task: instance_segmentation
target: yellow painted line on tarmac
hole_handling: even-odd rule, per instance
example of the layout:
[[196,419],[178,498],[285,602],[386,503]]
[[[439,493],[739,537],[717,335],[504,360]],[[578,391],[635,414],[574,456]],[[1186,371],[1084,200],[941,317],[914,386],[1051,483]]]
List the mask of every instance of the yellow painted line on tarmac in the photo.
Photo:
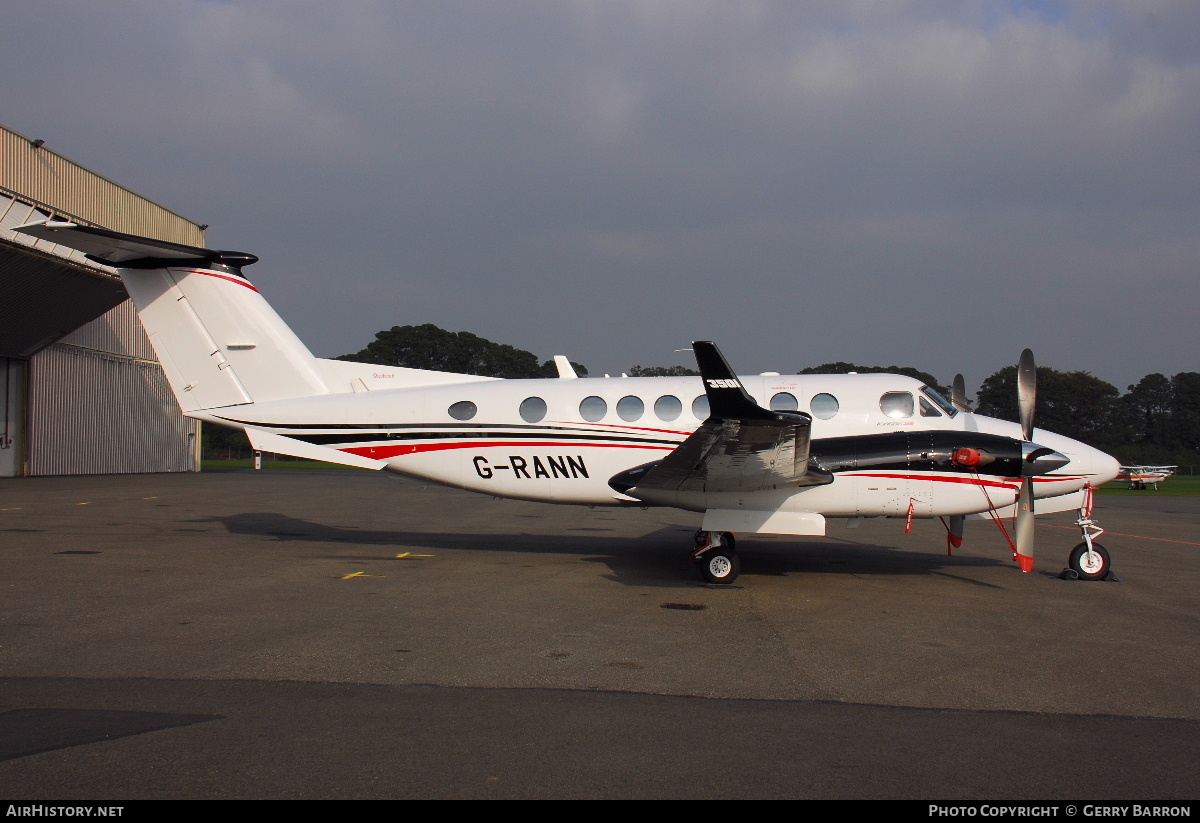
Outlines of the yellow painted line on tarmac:
[[89,505],[89,502],[80,502],[75,505],[79,506],[82,506]]
[[158,499],[158,497],[156,496],[149,496],[151,497],[147,497],[141,498],[144,500],[149,500]]
[[9,507],[11,508],[6,508],[0,509],[0,511],[17,511],[21,509],[18,507]]
[[383,575],[370,575],[360,571],[361,572],[356,572],[343,576],[340,580],[346,580],[357,577],[374,577],[379,578],[386,577]]
[[408,557],[412,553],[408,552],[407,552],[400,554],[396,555],[396,559],[400,559]]
[[396,559],[415,558],[425,558],[432,557],[435,555],[429,554],[414,554],[410,552],[405,552],[395,556]]

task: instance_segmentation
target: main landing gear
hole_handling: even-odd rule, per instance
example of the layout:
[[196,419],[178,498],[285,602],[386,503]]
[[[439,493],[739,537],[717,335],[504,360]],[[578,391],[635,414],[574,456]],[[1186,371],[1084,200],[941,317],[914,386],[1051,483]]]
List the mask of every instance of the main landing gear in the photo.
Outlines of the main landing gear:
[[730,584],[736,580],[740,572],[740,559],[736,551],[736,540],[731,532],[711,532],[700,530],[695,533],[696,550],[690,555],[690,561],[699,567],[706,582],[716,584]]

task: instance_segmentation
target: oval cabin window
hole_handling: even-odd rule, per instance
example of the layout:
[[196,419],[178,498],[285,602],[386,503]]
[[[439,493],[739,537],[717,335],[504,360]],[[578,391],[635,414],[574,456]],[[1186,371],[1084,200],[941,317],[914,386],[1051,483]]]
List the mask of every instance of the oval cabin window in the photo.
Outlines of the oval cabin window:
[[655,401],[654,408],[655,415],[661,420],[668,422],[676,420],[682,413],[682,403],[676,396],[667,395],[659,398]]
[[616,409],[619,417],[623,420],[630,422],[636,421],[642,417],[645,408],[644,403],[641,399],[635,396],[627,396],[620,399],[616,405]]
[[839,401],[833,395],[826,393],[821,393],[813,397],[810,402],[810,409],[813,416],[819,419],[828,420],[836,416],[840,408]]
[[587,422],[598,422],[602,420],[607,412],[607,404],[605,400],[597,396],[590,396],[585,398],[580,402],[579,409],[580,416]]
[[772,397],[770,401],[770,409],[773,411],[783,411],[785,412],[796,411],[800,408],[796,397],[792,394],[788,392],[779,392]]
[[521,403],[519,411],[523,420],[529,423],[536,423],[542,421],[546,415],[547,409],[546,403],[542,398],[534,396],[528,398]]
[[476,404],[470,401],[459,401],[454,403],[448,408],[448,415],[455,419],[464,421],[472,419],[477,413],[477,408]]

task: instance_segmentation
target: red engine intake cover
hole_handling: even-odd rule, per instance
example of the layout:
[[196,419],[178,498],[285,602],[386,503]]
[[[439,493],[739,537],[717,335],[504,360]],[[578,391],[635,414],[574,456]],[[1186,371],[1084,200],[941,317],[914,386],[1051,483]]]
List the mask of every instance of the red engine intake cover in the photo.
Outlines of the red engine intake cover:
[[979,464],[981,457],[980,453],[976,449],[968,448],[960,448],[955,451],[952,458],[954,463],[964,467],[973,468]]

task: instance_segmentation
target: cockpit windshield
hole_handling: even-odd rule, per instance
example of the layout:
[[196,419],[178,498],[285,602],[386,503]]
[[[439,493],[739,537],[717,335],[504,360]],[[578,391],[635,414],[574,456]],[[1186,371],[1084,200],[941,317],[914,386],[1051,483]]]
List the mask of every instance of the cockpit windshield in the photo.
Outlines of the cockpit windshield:
[[934,390],[928,386],[922,386],[920,391],[924,394],[951,418],[955,417],[959,411],[953,405]]

